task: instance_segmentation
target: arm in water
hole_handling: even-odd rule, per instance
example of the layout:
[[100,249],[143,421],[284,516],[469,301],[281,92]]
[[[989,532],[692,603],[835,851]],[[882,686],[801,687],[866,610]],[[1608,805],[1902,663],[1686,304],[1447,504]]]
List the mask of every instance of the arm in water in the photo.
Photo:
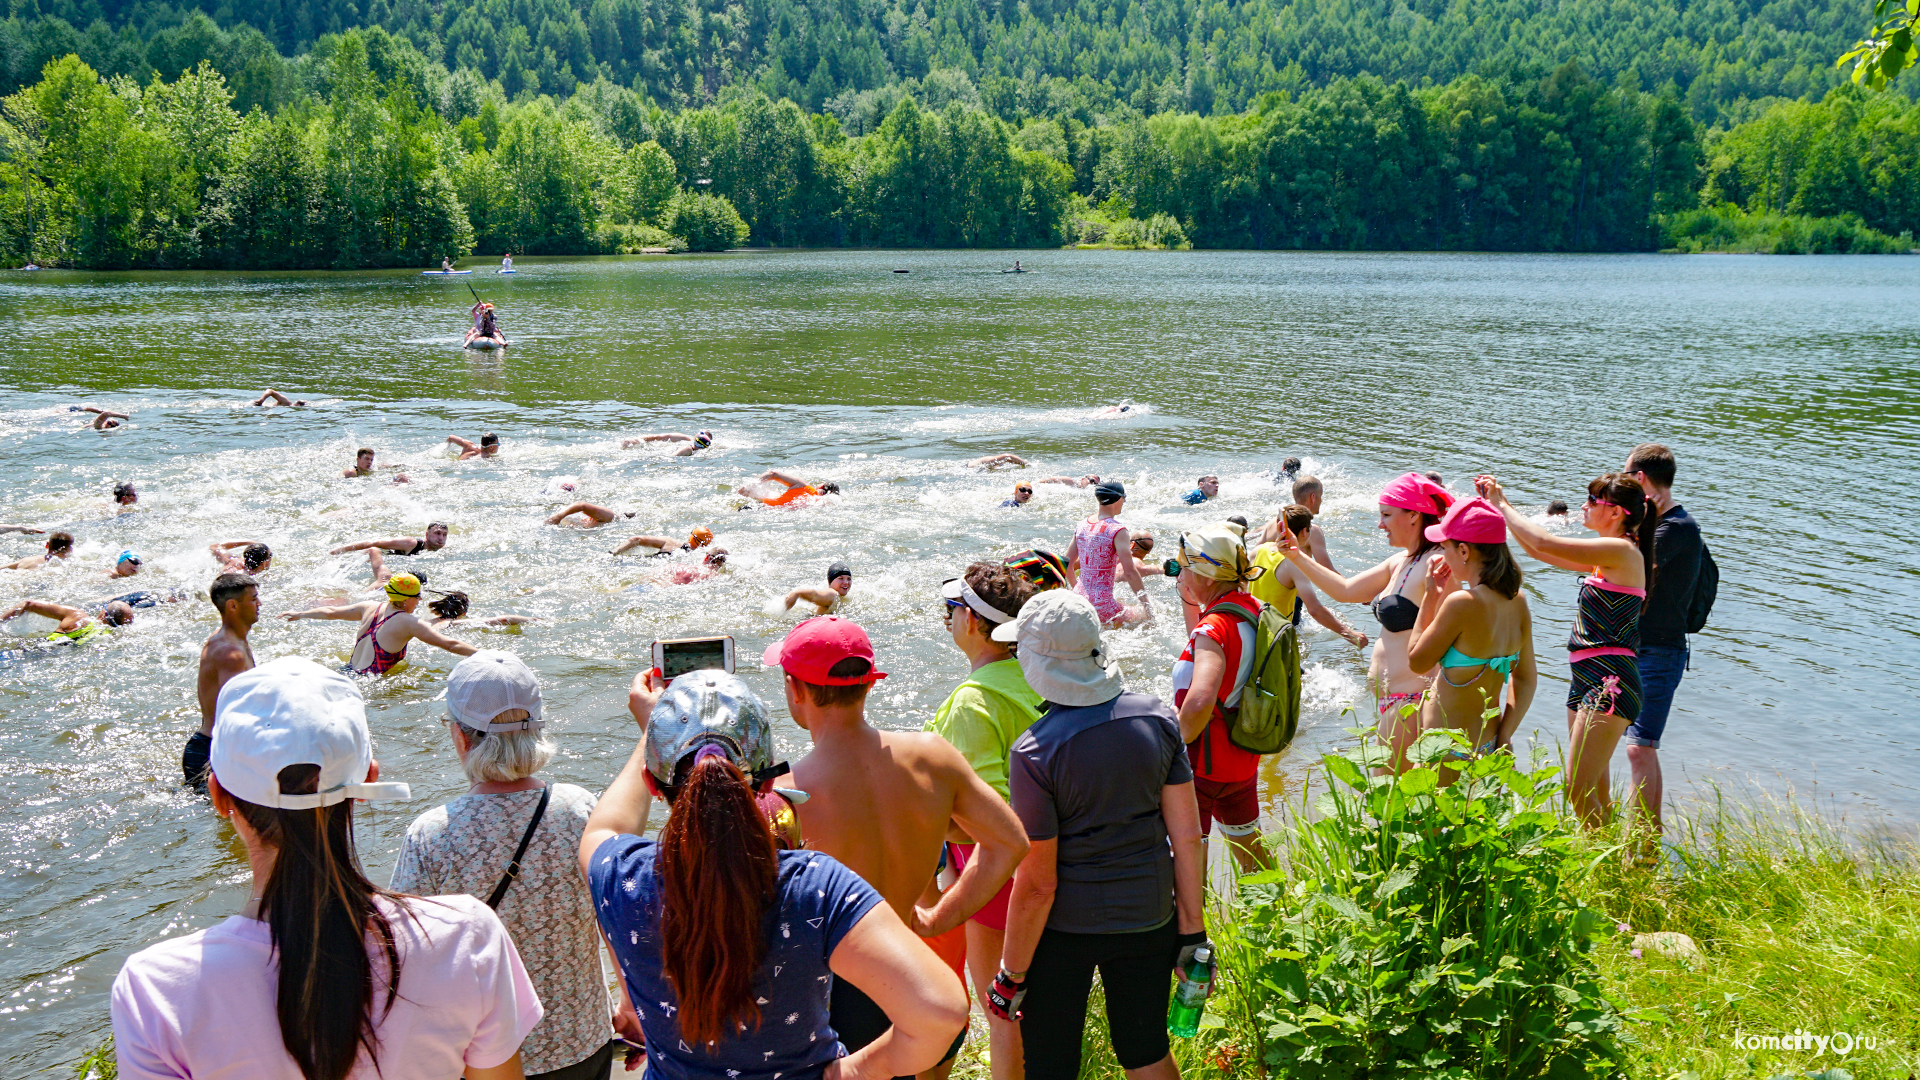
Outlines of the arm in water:
[[36,599],[23,599],[0,615],[0,621],[6,621],[28,613],[40,615],[59,623],[58,630],[64,633],[77,629],[88,617],[81,609]]
[[376,599],[349,605],[316,607],[304,610],[282,612],[281,619],[288,621],[296,621],[308,619],[337,620],[348,620],[357,621],[363,619],[381,603]]

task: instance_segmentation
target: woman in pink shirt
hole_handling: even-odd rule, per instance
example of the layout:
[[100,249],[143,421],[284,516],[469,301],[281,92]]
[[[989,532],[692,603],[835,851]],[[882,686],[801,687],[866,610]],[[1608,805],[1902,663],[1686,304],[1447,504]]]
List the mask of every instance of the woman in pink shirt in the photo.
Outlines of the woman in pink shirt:
[[364,877],[354,856],[351,799],[408,799],[407,785],[378,782],[360,691],[346,676],[299,657],[285,657],[236,675],[219,692],[210,760],[209,796],[246,847],[252,874],[250,899],[237,915],[205,930],[160,942],[130,957],[112,987],[111,1010],[119,1077],[209,1080],[450,1080],[520,1080],[519,1044],[543,1013],[526,971],[501,922],[483,902],[468,896],[412,897],[383,890]]

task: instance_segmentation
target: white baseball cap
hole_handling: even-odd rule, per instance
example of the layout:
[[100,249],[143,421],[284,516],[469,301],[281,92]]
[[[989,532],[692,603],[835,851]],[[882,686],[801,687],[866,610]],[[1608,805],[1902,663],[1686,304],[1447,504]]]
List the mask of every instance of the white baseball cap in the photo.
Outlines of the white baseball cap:
[[[497,650],[481,650],[461,660],[448,678],[446,696],[448,715],[469,729],[488,732],[534,731],[544,726],[541,690],[537,677],[515,654]],[[511,710],[522,710],[528,714],[527,719],[495,723],[494,718]]]
[[[221,788],[244,802],[277,809],[310,809],[332,805],[348,799],[391,800],[411,798],[407,783],[368,783],[372,754],[363,698],[357,686],[343,674],[300,657],[282,657],[234,676],[219,690],[210,763]],[[301,764],[319,765],[318,791],[313,794],[282,794],[278,775],[283,768]]]

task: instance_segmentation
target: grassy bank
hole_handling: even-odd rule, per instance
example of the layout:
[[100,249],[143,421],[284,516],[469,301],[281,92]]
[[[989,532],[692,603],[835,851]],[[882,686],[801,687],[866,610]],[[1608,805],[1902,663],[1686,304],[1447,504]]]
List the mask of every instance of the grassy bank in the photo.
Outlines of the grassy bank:
[[1829,217],[1748,211],[1728,203],[1716,207],[1688,210],[1655,218],[1664,239],[1666,250],[1687,253],[1822,254],[1905,254],[1915,247],[1910,233],[1895,237],[1868,227],[1856,213]]
[[[1210,924],[1224,962],[1220,985],[1199,1038],[1175,1042],[1185,1077],[1410,1078],[1629,1077],[1650,1080],[1805,1077],[1908,1080],[1920,1071],[1920,852],[1915,833],[1866,845],[1796,805],[1753,796],[1692,806],[1668,823],[1671,858],[1656,867],[1635,865],[1621,836],[1583,834],[1569,823],[1554,767],[1481,758],[1450,788],[1431,763],[1390,781],[1368,778],[1372,756],[1363,750],[1327,757],[1319,793],[1271,838],[1281,869],[1242,878],[1239,896],[1216,898]],[[1097,989],[1085,1032],[1083,1078],[1123,1080],[1106,1038],[1103,1006]],[[987,1080],[985,1026],[980,1018],[953,1074],[956,1080]],[[84,1080],[112,1077],[110,1054],[99,1054],[75,1068]],[[1431,761],[1450,747],[1443,736],[1430,736],[1419,754]]]

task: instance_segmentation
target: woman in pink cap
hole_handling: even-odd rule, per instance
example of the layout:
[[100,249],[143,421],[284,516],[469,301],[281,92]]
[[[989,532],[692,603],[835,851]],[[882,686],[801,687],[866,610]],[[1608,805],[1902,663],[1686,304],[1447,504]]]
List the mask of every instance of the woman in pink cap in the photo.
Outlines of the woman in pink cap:
[[1463,730],[1478,754],[1510,747],[1512,736],[1531,703],[1537,684],[1529,606],[1520,591],[1522,575],[1506,543],[1507,529],[1501,512],[1481,497],[1456,502],[1437,525],[1425,529],[1425,538],[1437,542],[1440,550],[1428,559],[1427,576],[1436,600],[1421,606],[1409,653],[1412,667],[1438,670],[1422,709],[1420,728]]
[[1570,741],[1567,789],[1568,800],[1588,827],[1602,827],[1611,817],[1610,760],[1621,735],[1640,714],[1641,686],[1637,661],[1640,612],[1653,571],[1653,528],[1656,523],[1640,484],[1627,476],[1608,473],[1590,482],[1582,523],[1598,536],[1567,537],[1551,534],[1509,504],[1499,483],[1491,476],[1478,477],[1475,487],[1502,513],[1515,538],[1530,555],[1550,565],[1588,574],[1580,581],[1573,632],[1569,640],[1570,685],[1567,702]]
[[1454,501],[1448,490],[1422,474],[1409,472],[1388,483],[1379,498],[1380,517],[1378,525],[1398,552],[1373,567],[1347,578],[1313,560],[1281,523],[1275,543],[1318,589],[1333,599],[1353,604],[1372,600],[1372,609],[1382,628],[1370,660],[1369,683],[1376,698],[1378,737],[1394,751],[1395,772],[1404,767],[1404,753],[1418,735],[1417,711],[1429,670],[1413,665],[1408,651],[1428,585],[1426,556],[1437,544],[1426,537],[1427,528],[1437,525]]

